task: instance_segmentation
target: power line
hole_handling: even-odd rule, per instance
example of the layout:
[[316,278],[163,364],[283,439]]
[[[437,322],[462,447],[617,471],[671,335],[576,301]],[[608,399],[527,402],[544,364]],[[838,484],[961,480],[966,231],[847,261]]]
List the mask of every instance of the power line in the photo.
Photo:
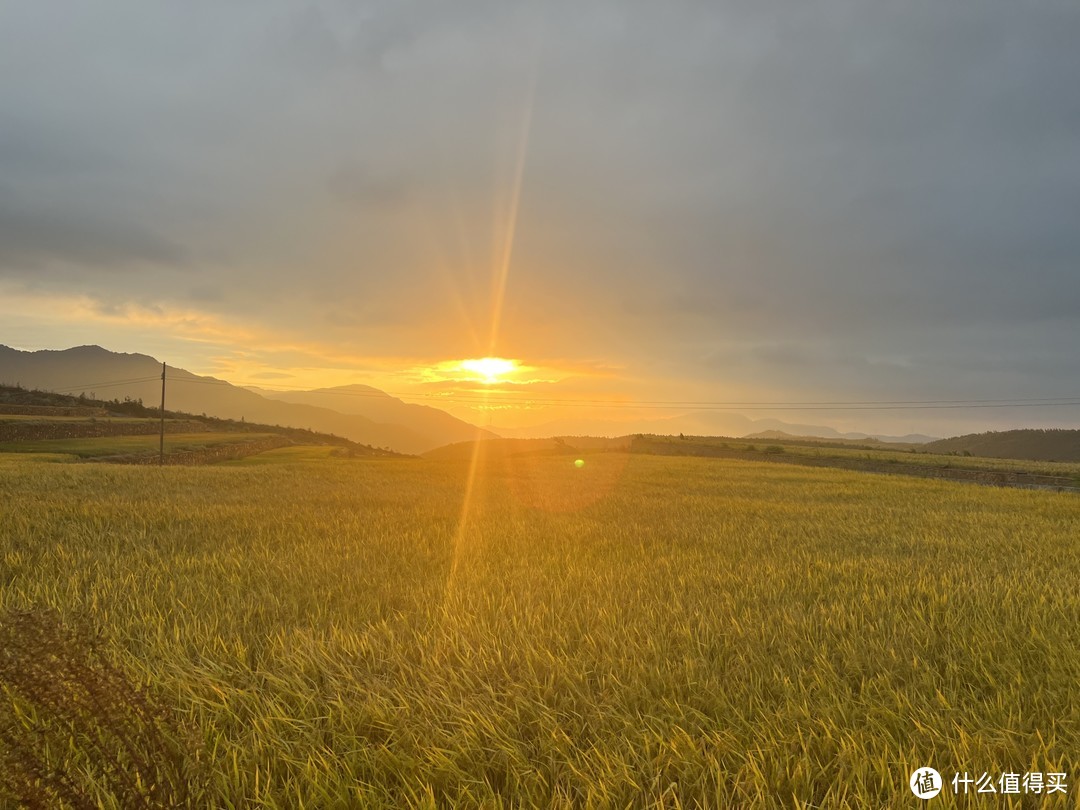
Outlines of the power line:
[[75,391],[82,391],[113,387],[124,385],[135,384],[159,380],[160,376],[153,376],[149,377],[137,378],[125,380],[101,382],[55,389],[55,393],[69,393]]
[[166,363],[162,361],[161,384],[160,428],[159,453],[159,465],[164,466],[164,448],[165,426],[165,417],[166,413],[165,406],[166,384]]
[[[473,391],[452,393],[323,390],[296,393],[324,396],[342,396],[375,399],[397,398],[443,404],[476,405],[491,404],[542,407],[597,407],[634,410],[680,409],[691,411],[716,411],[739,410],[762,411],[829,411],[993,409],[1043,407],[1080,407],[1080,396],[984,399],[872,400],[749,401],[696,400],[624,400],[546,397],[534,397],[510,391]],[[120,380],[106,381],[56,389],[59,394],[159,381],[160,375]],[[170,382],[230,387],[248,390],[223,380],[200,378],[171,377]],[[275,392],[291,393],[295,390],[277,386],[259,386]]]
[[[374,391],[312,391],[303,393],[308,395],[341,396],[380,399],[392,398],[429,400],[442,403],[471,405],[480,404],[526,405],[552,407],[597,407],[633,409],[673,409],[712,411],[730,410],[809,411],[864,410],[939,410],[976,408],[1063,407],[1080,406],[1080,395],[1067,397],[1035,397],[1006,399],[932,400],[734,401],[672,400],[641,400],[637,401],[530,397],[509,392],[472,392],[451,394],[417,393]],[[225,381],[209,379],[173,378],[173,382],[239,387]],[[267,389],[290,393],[294,390],[277,387],[260,386]]]
[[[748,400],[744,401],[684,400],[639,400],[629,403],[625,400],[612,400],[536,397],[527,397],[527,402],[583,404],[632,404],[666,406],[685,406],[696,405],[737,407],[755,405],[759,406],[898,405],[958,404],[963,405],[983,403],[994,404],[1021,403],[1053,403],[1073,404],[1080,399],[1079,394],[1062,397],[1037,397],[981,399],[893,400],[843,400],[779,401]],[[308,395],[344,396],[378,398],[396,397],[446,399],[460,399],[469,398],[484,402],[491,397],[504,396],[518,397],[517,393],[503,390],[491,392],[475,391],[445,395],[437,393],[414,392],[321,390],[301,391],[281,386],[258,386],[258,388],[284,393],[300,393]],[[222,380],[208,379],[176,379],[182,382],[216,385],[224,385],[250,390]]]

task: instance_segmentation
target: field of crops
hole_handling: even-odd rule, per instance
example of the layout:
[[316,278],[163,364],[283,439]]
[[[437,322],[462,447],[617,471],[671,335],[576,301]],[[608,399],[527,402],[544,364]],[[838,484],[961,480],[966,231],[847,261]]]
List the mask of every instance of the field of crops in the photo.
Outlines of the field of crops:
[[139,794],[196,807],[909,807],[919,804],[906,785],[915,767],[931,766],[943,773],[1067,772],[1068,794],[970,797],[971,806],[1076,807],[1080,752],[1080,496],[733,460],[597,454],[579,468],[567,457],[463,461],[337,459],[286,448],[271,463],[189,468],[38,464],[0,454],[0,806],[18,796],[73,797],[110,807],[110,796]]
[[891,464],[912,465],[992,472],[1017,472],[1069,478],[1080,481],[1080,464],[1075,462],[1041,461],[1021,459],[936,454],[914,449],[906,450],[866,447],[839,447],[809,442],[794,442],[779,440],[751,440],[708,437],[691,437],[683,439],[668,436],[648,438],[648,442],[638,443],[656,446],[669,445],[675,450],[684,447],[714,448],[720,450],[747,451],[763,453],[778,452],[791,456],[811,459],[866,460]]

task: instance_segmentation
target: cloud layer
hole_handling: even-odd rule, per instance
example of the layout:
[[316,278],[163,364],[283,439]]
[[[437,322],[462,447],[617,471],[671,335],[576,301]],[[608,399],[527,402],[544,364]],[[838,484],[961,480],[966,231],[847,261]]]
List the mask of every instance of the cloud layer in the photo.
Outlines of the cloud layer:
[[[0,9],[0,285],[23,294],[86,296],[108,309],[162,307],[279,333],[283,343],[331,345],[356,356],[438,361],[487,354],[498,268],[516,222],[497,351],[532,362],[600,362],[630,368],[633,378],[694,392],[767,391],[798,397],[1003,397],[1071,395],[1080,373],[1080,230],[1074,224],[1080,205],[1080,8],[1065,2],[759,3],[731,0],[721,3],[212,3],[9,4]],[[521,203],[512,217],[521,156]]]

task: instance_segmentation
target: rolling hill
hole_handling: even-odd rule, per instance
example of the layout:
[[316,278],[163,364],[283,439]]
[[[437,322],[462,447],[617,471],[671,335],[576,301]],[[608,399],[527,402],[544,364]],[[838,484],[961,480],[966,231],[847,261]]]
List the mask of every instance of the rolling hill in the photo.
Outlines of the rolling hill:
[[[371,386],[355,384],[307,391],[275,391],[250,387],[249,389],[268,399],[335,410],[342,413],[357,415],[385,424],[407,425],[412,430],[425,436],[440,437],[443,444],[476,440],[478,428],[435,407],[407,403]],[[480,429],[481,438],[498,438],[493,432]]]
[[1058,429],[1022,429],[1007,431],[965,435],[936,441],[926,444],[922,449],[934,453],[948,454],[952,453],[994,458],[1022,459],[1045,461],[1080,461],[1080,430]]
[[[359,443],[414,454],[461,440],[467,431],[484,436],[485,432],[444,414],[445,420],[431,413],[435,408],[422,408],[419,416],[399,400],[400,408],[383,403],[381,413],[391,413],[397,418],[392,422],[318,405],[272,399],[215,378],[196,375],[183,369],[169,366],[167,370],[166,408],[192,413],[300,428],[338,435]],[[107,398],[142,400],[148,405],[157,405],[161,392],[161,362],[147,355],[115,353],[98,346],[83,346],[57,351],[48,350],[28,352],[0,346],[0,382],[31,388]],[[354,398],[335,397],[331,405]]]

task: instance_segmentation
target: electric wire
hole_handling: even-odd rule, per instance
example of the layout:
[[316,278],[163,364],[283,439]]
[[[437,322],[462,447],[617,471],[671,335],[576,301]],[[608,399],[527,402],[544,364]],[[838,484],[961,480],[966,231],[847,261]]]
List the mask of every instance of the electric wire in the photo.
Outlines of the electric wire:
[[[983,399],[754,401],[692,400],[625,400],[578,398],[538,397],[507,390],[459,392],[453,393],[326,390],[317,390],[298,393],[327,397],[340,396],[376,399],[396,398],[447,404],[547,407],[611,408],[633,410],[653,410],[722,411],[731,410],[770,411],[827,411],[991,409],[1080,406],[1080,396]],[[97,382],[55,389],[57,393],[87,391],[161,381],[160,375]],[[198,384],[249,390],[223,380],[208,378],[174,376],[166,378],[169,384]],[[276,386],[258,386],[274,393],[293,393],[292,389]]]
[[[322,396],[344,396],[379,399],[393,397],[433,401],[441,403],[470,405],[483,404],[560,407],[597,407],[641,410],[674,409],[709,411],[736,410],[804,411],[869,410],[937,410],[983,408],[1058,407],[1080,406],[1080,396],[953,400],[947,399],[925,400],[741,401],[669,400],[641,400],[637,401],[532,397],[511,392],[478,392],[447,394],[374,391],[342,391],[326,390],[301,393]],[[226,381],[201,378],[172,378],[171,382],[237,387]],[[259,387],[277,393],[290,393],[292,389]]]

